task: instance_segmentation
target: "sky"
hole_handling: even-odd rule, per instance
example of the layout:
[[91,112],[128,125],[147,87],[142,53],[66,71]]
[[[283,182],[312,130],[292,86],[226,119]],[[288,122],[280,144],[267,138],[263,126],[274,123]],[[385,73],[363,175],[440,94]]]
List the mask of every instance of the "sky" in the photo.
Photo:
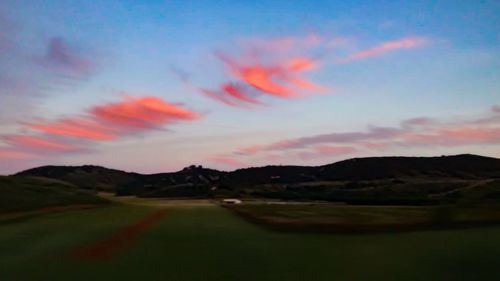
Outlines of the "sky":
[[355,157],[388,156],[432,156],[470,153],[500,158],[500,1],[124,1],[81,1],[1,0],[0,5],[0,174],[7,174],[42,165],[75,165],[90,164],[144,173],[175,171],[192,164],[225,170],[264,165],[320,165]]

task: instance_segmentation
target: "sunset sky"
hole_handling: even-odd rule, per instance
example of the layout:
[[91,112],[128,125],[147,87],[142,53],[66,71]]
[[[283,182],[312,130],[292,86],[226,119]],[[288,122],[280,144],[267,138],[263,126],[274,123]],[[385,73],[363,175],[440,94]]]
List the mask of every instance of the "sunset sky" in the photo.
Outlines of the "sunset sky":
[[7,1],[0,1],[0,175],[42,165],[73,165],[90,164],[146,173],[174,171],[191,164],[226,170],[271,164],[320,165],[354,157],[401,155],[422,156],[469,153],[500,157],[500,1],[97,1]]

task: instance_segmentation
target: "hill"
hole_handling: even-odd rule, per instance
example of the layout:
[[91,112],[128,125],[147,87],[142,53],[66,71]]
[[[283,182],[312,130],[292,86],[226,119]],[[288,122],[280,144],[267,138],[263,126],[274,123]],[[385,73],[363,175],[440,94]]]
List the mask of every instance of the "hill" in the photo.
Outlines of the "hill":
[[433,157],[385,157],[363,158],[356,158],[338,162],[320,167],[318,177],[331,180],[366,180],[387,178],[408,177],[416,177],[414,176],[433,178],[462,178],[466,179],[500,177],[500,159],[467,154],[462,155]]
[[23,171],[17,175],[27,175],[49,177],[66,181],[82,188],[113,191],[120,195],[134,195],[146,197],[225,197],[229,196],[250,197],[261,197],[300,200],[321,200],[347,202],[353,204],[427,204],[437,201],[452,201],[462,196],[460,191],[483,180],[500,178],[500,159],[466,154],[462,155],[433,157],[385,157],[355,158],[317,167],[299,166],[275,166],[255,167],[226,172],[195,166],[191,166],[177,172],[146,175],[131,173],[95,166],[81,166],[69,167],[47,166]]
[[57,179],[71,183],[81,188],[88,189],[106,191],[115,191],[117,187],[135,180],[140,174],[127,172],[91,165],[86,165],[82,166],[44,166],[26,170],[16,174],[22,176],[33,176],[51,178]]
[[88,191],[84,191],[72,184],[58,180],[38,177],[18,176],[0,176],[0,213],[14,212],[19,211],[28,211],[46,207],[71,205],[74,204],[101,204],[107,202],[102,199],[97,197]]

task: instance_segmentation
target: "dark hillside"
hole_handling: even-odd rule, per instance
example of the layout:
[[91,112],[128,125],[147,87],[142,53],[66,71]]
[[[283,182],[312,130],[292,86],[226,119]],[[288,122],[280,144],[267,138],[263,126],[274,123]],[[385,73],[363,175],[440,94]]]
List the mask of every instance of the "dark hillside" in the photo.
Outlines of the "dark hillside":
[[28,211],[46,207],[71,205],[74,204],[100,204],[107,202],[88,191],[84,191],[69,183],[54,179],[37,177],[17,176],[0,176],[0,213],[19,211]]
[[117,187],[130,182],[139,176],[139,174],[126,172],[118,170],[110,169],[98,166],[87,165],[83,166],[44,166],[23,171],[16,175],[35,176],[53,178],[69,182],[81,188],[106,191],[114,191]]
[[288,183],[308,181],[314,180],[317,169],[316,167],[298,166],[266,166],[264,167],[259,167],[240,169],[228,173],[227,183],[232,184],[257,184],[278,182],[283,183]]
[[408,177],[412,177],[457,178],[473,179],[476,178],[491,178],[500,177],[500,159],[466,154],[464,155],[433,157],[389,157],[357,158],[351,159],[319,167],[317,175],[320,178],[330,180],[367,180],[389,178]]
[[134,195],[148,197],[195,197],[199,198],[236,196],[251,197],[267,197],[281,199],[306,200],[322,200],[364,204],[433,204],[438,201],[454,202],[463,193],[457,192],[480,181],[500,178],[500,159],[466,154],[453,156],[429,157],[387,157],[355,158],[317,167],[299,166],[270,166],[241,169],[230,172],[224,172],[193,165],[177,172],[146,175],[131,173],[95,166],[64,167],[48,166],[31,169],[18,174],[49,177],[69,182],[79,187],[88,189],[113,191],[119,195]]

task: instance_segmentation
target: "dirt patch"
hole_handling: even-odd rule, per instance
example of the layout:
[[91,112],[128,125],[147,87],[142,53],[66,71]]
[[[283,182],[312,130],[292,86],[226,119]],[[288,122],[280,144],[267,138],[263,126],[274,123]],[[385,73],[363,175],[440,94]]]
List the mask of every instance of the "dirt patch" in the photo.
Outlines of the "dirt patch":
[[110,258],[120,251],[129,246],[148,228],[160,221],[164,217],[167,215],[167,209],[162,209],[157,211],[156,211],[133,224],[125,227],[119,230],[110,236],[104,239],[88,245],[78,248],[70,253],[70,256],[78,258],[94,260]]
[[212,200],[208,199],[176,198],[148,198],[132,196],[115,196],[114,194],[101,192],[97,195],[109,201],[121,203],[126,204],[142,206],[158,207],[173,208],[188,208],[209,207],[213,207],[217,204]]

